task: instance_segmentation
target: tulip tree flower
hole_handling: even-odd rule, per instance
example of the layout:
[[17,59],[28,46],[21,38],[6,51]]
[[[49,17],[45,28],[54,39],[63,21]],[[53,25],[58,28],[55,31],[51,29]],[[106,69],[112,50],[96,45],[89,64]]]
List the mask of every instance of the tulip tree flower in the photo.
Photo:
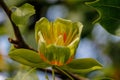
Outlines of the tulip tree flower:
[[34,68],[43,68],[52,67],[53,72],[54,74],[54,68],[63,72],[72,80],[74,80],[64,71],[70,71],[68,72],[74,73],[79,75],[80,74],[84,75],[92,71],[97,70],[102,68],[102,66],[99,62],[94,59],[90,58],[76,59],[74,59],[74,56],[80,40],[80,37],[83,25],[79,22],[72,22],[72,21],[60,18],[57,18],[54,22],[50,22],[45,18],[41,18],[40,20],[36,22],[35,29],[35,38],[38,45],[38,50],[37,52],[32,50],[20,48],[21,49],[11,49],[9,54],[10,58],[11,58],[16,61],[25,65],[30,66]]
[[83,25],[81,24],[83,23],[77,22],[72,22],[72,21],[60,18],[57,18],[54,22],[50,22],[45,18],[41,18],[40,20],[36,22],[35,29],[35,37],[38,44],[38,49],[40,56],[41,59],[46,62],[52,65],[62,66],[62,65],[70,63],[74,57],[76,50],[80,40],[80,37]]

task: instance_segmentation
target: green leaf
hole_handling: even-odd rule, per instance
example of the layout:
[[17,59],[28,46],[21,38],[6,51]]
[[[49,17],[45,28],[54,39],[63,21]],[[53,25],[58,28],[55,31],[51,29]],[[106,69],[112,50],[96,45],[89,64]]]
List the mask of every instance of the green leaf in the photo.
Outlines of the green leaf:
[[96,0],[66,0],[67,2],[73,4],[78,3],[76,4],[80,3],[85,2],[91,2]]
[[36,13],[35,12],[34,6],[31,5],[27,3],[18,8],[16,7],[14,12],[12,13],[11,17],[13,21],[18,27],[25,26],[26,26],[29,20],[30,16],[31,16]]
[[36,52],[31,50],[25,49],[15,49],[17,50],[10,51],[9,56],[14,60],[25,65],[32,66],[30,67],[44,68],[49,66],[49,65],[41,60],[39,54]]
[[94,2],[89,2],[85,3],[93,7],[97,10],[99,14],[99,18],[94,21],[94,22],[98,22],[109,32],[113,34],[118,35],[120,36],[120,1],[118,0],[97,0]]
[[92,71],[101,69],[102,67],[102,65],[98,62],[95,60],[91,58],[85,58],[83,59],[75,59],[70,63],[66,65],[61,67],[63,69],[67,71],[69,71],[76,74],[86,74]]

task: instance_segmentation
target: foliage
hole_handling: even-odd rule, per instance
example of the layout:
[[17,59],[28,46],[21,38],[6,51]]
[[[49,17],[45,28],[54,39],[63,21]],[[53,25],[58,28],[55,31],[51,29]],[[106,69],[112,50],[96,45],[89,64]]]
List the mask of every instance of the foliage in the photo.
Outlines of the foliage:
[[119,16],[120,12],[120,4],[119,0],[96,0],[96,1],[88,3],[85,3],[93,7],[97,10],[99,14],[99,18],[94,21],[94,23],[99,22],[102,26],[103,27],[109,32],[111,33],[119,36],[120,34],[119,30],[120,20],[120,14]]
[[12,12],[11,17],[14,23],[19,27],[23,26],[24,28],[25,24],[26,26],[29,21],[30,15],[31,17],[34,13],[35,15],[35,11],[33,6],[27,3],[18,8],[16,7],[13,8],[16,9]]
[[[80,40],[81,33],[82,31],[82,37],[86,37],[92,30],[95,24],[96,23],[97,23],[101,24],[103,28],[105,28],[109,33],[120,36],[120,28],[119,30],[120,22],[120,18],[119,13],[120,15],[120,9],[119,4],[120,6],[120,1],[116,0],[69,0],[61,1],[61,0],[57,2],[55,4],[59,4],[63,3],[70,8],[67,8],[73,12],[75,12],[79,13],[77,22],[74,20],[73,21],[60,18],[58,18],[53,22],[51,22],[47,19],[45,17],[41,18],[42,16],[46,16],[47,11],[45,10],[49,9],[49,6],[53,5],[54,3],[47,3],[47,1],[37,0],[36,1],[32,0],[25,0],[27,1],[21,0],[23,1],[18,1],[19,6],[13,7],[9,9],[13,11],[11,13],[5,12],[8,14],[8,18],[9,17],[13,27],[15,36],[20,33],[19,28],[21,29],[21,32],[24,27],[28,27],[29,28],[25,31],[28,35],[32,28],[33,33],[33,28],[35,28],[35,37],[38,46],[37,51],[28,46],[26,48],[26,42],[25,43],[21,36],[19,36],[20,38],[17,37],[16,40],[8,40],[17,48],[13,50],[10,50],[9,55],[10,58],[24,65],[26,65],[30,67],[48,70],[45,68],[51,67],[53,76],[54,77],[54,71],[63,72],[58,74],[63,75],[69,77],[67,78],[73,80],[79,77],[74,76],[74,74],[80,77],[83,76],[85,77],[92,72],[98,70],[102,69],[102,65],[96,60],[91,58],[85,58],[75,59],[74,56],[76,55],[76,51]],[[19,71],[17,75],[13,78],[7,79],[10,80],[20,80],[21,76],[23,79],[21,80],[32,79],[31,75],[25,78],[24,77],[24,74],[29,74],[25,72]],[[102,76],[102,78],[96,77],[95,80],[109,80],[112,78]],[[4,34],[6,28],[3,28],[3,21],[2,23],[1,21],[0,25],[2,25],[0,28],[2,31],[0,34]],[[33,79],[37,80],[38,78],[33,73],[32,75],[34,77]],[[66,18],[70,19],[71,15],[70,12]],[[26,39],[25,41],[27,41],[26,33],[22,36]],[[31,41],[31,39],[28,39],[28,41],[29,41],[34,44],[35,42],[34,43],[35,40]],[[10,4],[6,2],[8,6],[12,4]],[[44,2],[45,6],[41,4]],[[82,26],[84,26],[83,31],[82,30]],[[3,0],[1,0],[0,2],[1,4]],[[118,80],[119,78],[120,77],[115,78]],[[73,16],[74,19],[77,17]],[[4,10],[4,6],[2,6],[3,8]],[[114,63],[118,63],[114,61]],[[79,19],[80,22],[78,22]],[[22,29],[20,28],[23,27]]]
[[81,59],[76,59],[72,60],[72,62],[60,68],[63,68],[64,70],[69,71],[76,74],[80,74],[78,75],[83,74],[81,75],[87,74],[92,71],[102,69],[102,65],[98,62],[95,60],[91,58],[85,58]]
[[38,54],[34,51],[25,49],[15,49],[17,50],[12,50],[9,54],[10,57],[15,60],[23,64],[33,67],[44,68],[49,66],[49,65],[45,63],[40,59]]

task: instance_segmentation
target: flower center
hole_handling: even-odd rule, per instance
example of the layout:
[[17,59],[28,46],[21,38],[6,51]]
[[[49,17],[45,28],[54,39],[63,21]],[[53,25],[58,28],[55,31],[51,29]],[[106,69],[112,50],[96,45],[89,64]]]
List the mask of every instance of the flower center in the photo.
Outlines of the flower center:
[[56,41],[55,40],[55,44],[61,46],[65,46],[65,44],[67,39],[67,35],[64,31],[64,33],[60,33]]

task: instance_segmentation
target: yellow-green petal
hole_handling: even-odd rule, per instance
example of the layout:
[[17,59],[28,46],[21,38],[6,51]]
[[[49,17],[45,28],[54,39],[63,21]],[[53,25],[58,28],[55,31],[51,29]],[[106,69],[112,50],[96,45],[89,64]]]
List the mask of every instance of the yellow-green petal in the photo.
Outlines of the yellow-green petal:
[[36,22],[35,29],[35,38],[38,43],[39,38],[39,34],[38,36],[39,30],[43,36],[43,37],[46,41],[48,39],[50,34],[49,31],[50,27],[50,23],[47,19],[43,17],[44,18],[42,18],[38,21]]
[[[68,35],[71,31],[72,25],[72,21],[60,18],[58,18],[54,21],[53,25],[55,30],[54,33],[55,37],[57,38],[62,35],[63,37],[64,43],[66,43],[67,37]],[[66,38],[66,39],[65,40],[65,38]]]

